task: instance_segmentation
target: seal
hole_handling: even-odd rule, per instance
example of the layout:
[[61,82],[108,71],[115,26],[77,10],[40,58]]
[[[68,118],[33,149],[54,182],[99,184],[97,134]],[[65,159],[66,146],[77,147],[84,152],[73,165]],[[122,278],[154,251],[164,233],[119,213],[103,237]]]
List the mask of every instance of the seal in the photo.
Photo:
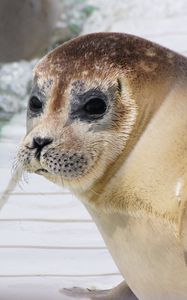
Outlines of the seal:
[[96,33],[76,38],[63,44],[45,56],[35,67],[33,87],[28,104],[27,123],[27,133],[19,149],[17,161],[20,169],[30,172],[35,172],[62,186],[67,186],[85,205],[97,226],[115,262],[128,285],[124,283],[110,291],[96,291],[88,292],[74,289],[63,292],[71,296],[94,299],[187,299],[187,260],[186,223],[187,137],[186,133],[187,123],[187,59],[179,54],[136,36],[118,33]]

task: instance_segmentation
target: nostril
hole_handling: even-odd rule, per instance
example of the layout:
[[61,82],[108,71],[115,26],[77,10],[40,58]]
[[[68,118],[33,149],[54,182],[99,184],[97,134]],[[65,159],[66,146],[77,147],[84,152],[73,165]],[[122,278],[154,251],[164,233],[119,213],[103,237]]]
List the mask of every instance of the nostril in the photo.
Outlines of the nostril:
[[36,148],[40,150],[44,147],[50,144],[50,142],[51,144],[53,140],[49,138],[36,137],[34,138],[33,139],[33,148]]

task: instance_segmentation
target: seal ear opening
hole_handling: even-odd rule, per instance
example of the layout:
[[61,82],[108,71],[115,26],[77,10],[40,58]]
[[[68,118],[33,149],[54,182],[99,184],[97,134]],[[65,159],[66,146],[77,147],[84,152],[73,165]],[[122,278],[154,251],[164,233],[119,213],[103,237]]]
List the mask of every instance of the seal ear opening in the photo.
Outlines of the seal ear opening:
[[122,93],[122,84],[120,79],[118,77],[117,82],[117,87],[119,95],[123,94]]

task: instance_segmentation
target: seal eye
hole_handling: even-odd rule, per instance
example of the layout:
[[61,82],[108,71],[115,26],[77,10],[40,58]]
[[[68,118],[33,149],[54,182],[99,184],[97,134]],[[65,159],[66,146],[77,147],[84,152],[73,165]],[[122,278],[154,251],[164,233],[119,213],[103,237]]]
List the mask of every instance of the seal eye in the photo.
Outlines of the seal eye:
[[104,111],[105,113],[107,107],[105,101],[103,99],[94,97],[95,98],[92,98],[85,104],[83,108],[86,113],[90,115],[100,115],[104,114]]
[[36,112],[40,112],[42,110],[43,106],[42,102],[40,101],[38,97],[34,96],[32,96],[29,101],[29,107],[31,111]]

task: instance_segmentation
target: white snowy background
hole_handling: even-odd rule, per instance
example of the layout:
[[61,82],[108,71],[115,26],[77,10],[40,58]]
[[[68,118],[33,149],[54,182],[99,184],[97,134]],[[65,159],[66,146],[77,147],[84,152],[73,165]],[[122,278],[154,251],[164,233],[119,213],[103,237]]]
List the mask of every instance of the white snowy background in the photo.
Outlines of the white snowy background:
[[[39,176],[31,175],[28,184],[24,183],[14,191],[3,208],[0,212],[0,300],[66,300],[60,290],[65,287],[77,286],[103,289],[113,287],[122,279],[95,226],[82,204],[67,191],[55,186]],[[132,33],[160,43],[183,54],[187,54],[187,1],[181,0],[87,0],[88,4],[96,7],[93,13],[85,22],[82,33],[86,33],[98,31],[116,31]],[[16,114],[11,121],[4,126],[0,134],[0,194],[4,190],[10,178],[12,162],[19,142],[25,131],[25,112],[20,114]],[[4,70],[0,69],[0,75],[4,75],[11,91],[17,90],[10,75],[15,71],[15,75],[24,85],[25,75],[19,70],[27,70],[27,76],[31,76],[31,63],[24,62],[19,66],[12,64]],[[13,110],[20,105],[15,99]]]

